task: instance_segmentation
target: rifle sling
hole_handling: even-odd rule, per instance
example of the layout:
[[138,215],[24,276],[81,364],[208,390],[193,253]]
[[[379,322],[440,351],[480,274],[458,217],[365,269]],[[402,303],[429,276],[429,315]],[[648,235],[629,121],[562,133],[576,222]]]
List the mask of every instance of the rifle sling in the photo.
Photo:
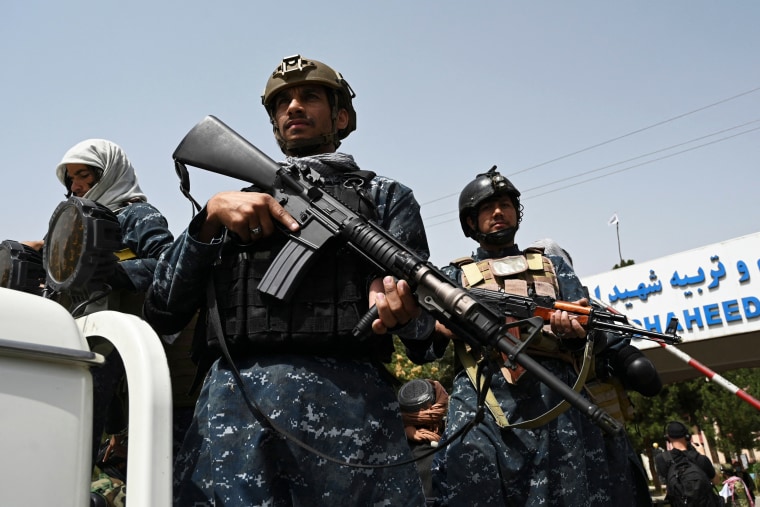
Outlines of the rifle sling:
[[[500,428],[504,429],[508,428],[517,429],[535,428],[546,424],[570,408],[570,404],[565,399],[543,414],[533,419],[511,424],[502,410],[490,387],[486,394],[485,403]],[[477,363],[463,341],[455,340],[455,351],[471,383],[479,390],[484,385],[483,380],[478,385],[477,372]],[[582,366],[573,388],[575,392],[580,392],[584,385],[593,362],[593,340],[587,340],[584,350]]]

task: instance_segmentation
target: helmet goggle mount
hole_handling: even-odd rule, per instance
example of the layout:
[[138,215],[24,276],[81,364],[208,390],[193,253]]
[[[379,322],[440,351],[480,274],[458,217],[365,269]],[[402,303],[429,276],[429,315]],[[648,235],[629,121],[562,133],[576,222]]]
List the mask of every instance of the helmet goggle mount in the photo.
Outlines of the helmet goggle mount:
[[494,195],[498,195],[506,193],[512,188],[511,182],[495,169],[498,167],[494,165],[485,175],[491,179],[493,190],[494,188]]
[[66,293],[73,303],[85,301],[96,291],[107,289],[106,279],[113,271],[119,258],[113,254],[121,248],[121,229],[117,217],[108,208],[90,200],[73,196],[58,205],[51,218],[43,252],[43,263],[46,273],[46,284],[48,289],[58,293]]
[[42,260],[42,254],[36,250],[24,244],[11,240],[6,240],[0,243],[0,286],[11,289],[18,290],[38,295],[42,295],[45,282],[45,272]]

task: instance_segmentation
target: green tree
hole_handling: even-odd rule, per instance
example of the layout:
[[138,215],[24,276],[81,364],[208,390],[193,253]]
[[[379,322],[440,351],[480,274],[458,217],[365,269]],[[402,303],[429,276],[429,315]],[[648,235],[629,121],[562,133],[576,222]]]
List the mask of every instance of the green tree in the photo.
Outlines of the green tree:
[[628,393],[635,408],[634,420],[628,426],[628,433],[635,448],[640,450],[649,449],[654,442],[663,445],[665,426],[669,420],[678,420],[689,426],[694,425],[702,426],[705,422],[702,398],[700,392],[700,380],[692,380],[684,382],[666,385],[656,397],[646,397],[634,392]]
[[617,269],[635,264],[634,260],[633,259],[630,259],[626,260],[621,260],[620,264],[615,264],[612,269],[614,270]]
[[414,363],[408,358],[404,352],[405,349],[403,344],[397,336],[394,336],[395,351],[392,358],[391,363],[386,365],[389,372],[402,383],[418,378],[427,379],[438,380],[448,392],[451,392],[453,382],[454,370],[454,359],[453,346],[449,344],[442,358],[436,361],[420,365]]
[[[732,394],[726,389],[712,382],[704,383],[701,395],[704,401],[705,412],[710,413],[710,419],[715,422],[719,429],[718,433],[715,437],[718,448],[728,456],[735,456],[740,453],[742,448],[753,448],[757,446],[757,436],[760,429],[760,411],[737,396]],[[722,374],[726,379],[747,393],[754,396],[760,393],[760,372],[754,369],[739,369]]]
[[[711,447],[733,457],[746,448],[756,448],[758,444],[758,432],[760,428],[760,411],[750,404],[713,382],[708,382],[706,377],[700,377],[695,379],[666,385],[658,395],[648,398],[634,392],[628,393],[636,410],[634,418],[627,426],[627,432],[635,448],[652,458],[652,444],[657,443],[664,448],[664,428],[669,420],[679,420],[691,427],[696,426],[704,432],[707,440]],[[756,369],[742,369],[723,373],[725,378],[753,396],[760,392],[760,371]]]

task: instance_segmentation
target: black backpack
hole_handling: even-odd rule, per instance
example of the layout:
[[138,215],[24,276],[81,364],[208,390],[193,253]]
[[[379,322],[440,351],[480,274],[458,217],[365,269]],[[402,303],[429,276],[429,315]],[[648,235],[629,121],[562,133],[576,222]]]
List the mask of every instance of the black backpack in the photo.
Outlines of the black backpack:
[[705,473],[686,452],[675,449],[665,453],[665,458],[668,463],[666,482],[668,500],[674,506],[722,507],[723,503],[721,497],[716,493],[710,480]]

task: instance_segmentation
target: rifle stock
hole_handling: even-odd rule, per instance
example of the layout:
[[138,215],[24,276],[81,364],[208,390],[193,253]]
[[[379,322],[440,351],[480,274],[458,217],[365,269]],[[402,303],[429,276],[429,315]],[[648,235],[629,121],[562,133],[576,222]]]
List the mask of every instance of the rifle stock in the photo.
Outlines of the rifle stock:
[[256,185],[268,190],[274,186],[279,168],[278,164],[214,116],[207,116],[187,133],[175,150],[172,156],[175,162],[179,162],[242,180]]
[[[293,170],[285,170],[216,118],[209,116],[203,120],[186,135],[173,155],[177,163],[184,163],[248,181],[271,193],[301,225],[300,233],[286,232],[297,246],[284,248],[267,271],[259,288],[261,292],[279,297],[290,294],[322,244],[338,236],[358,254],[373,264],[381,271],[407,281],[414,292],[418,304],[459,336],[474,345],[493,347],[503,352],[513,361],[521,365],[610,434],[619,434],[624,428],[600,408],[576,392],[529,356],[522,353],[518,342],[506,330],[504,317],[448,278],[443,272],[411,251],[387,232],[354,212],[312,183],[315,175],[301,175]],[[543,323],[527,319],[523,322],[539,327]],[[304,250],[308,259],[303,259]]]

